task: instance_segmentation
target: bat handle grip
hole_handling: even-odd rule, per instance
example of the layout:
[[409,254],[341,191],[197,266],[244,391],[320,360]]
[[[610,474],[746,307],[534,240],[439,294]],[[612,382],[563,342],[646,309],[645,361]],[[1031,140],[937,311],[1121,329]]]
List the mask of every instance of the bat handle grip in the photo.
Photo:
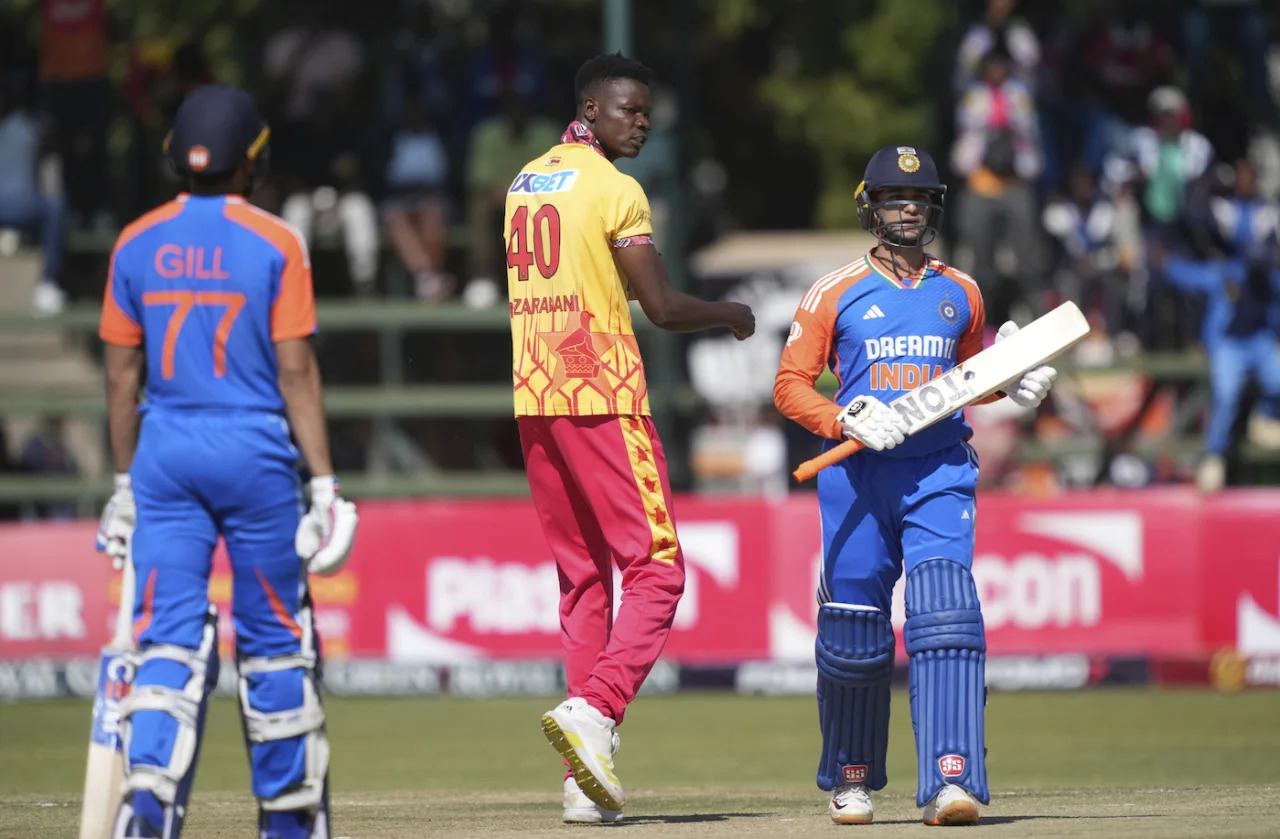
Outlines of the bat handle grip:
[[119,602],[112,645],[120,648],[133,647],[133,612],[135,589],[135,572],[130,558],[125,561],[122,571],[120,585]]
[[821,469],[834,464],[864,448],[864,444],[855,439],[847,439],[841,443],[800,464],[792,474],[796,481],[802,483],[816,476]]

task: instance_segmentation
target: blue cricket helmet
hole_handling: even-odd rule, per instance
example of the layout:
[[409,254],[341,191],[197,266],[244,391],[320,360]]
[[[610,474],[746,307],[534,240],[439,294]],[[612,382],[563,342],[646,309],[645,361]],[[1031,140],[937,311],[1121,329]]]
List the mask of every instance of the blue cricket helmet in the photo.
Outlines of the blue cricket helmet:
[[[871,233],[880,241],[890,245],[924,246],[933,241],[937,236],[947,188],[940,180],[936,164],[927,152],[912,146],[886,146],[875,153],[868,162],[863,177],[855,192],[856,208],[860,226]],[[889,188],[905,188],[922,190],[930,195],[930,201],[923,203],[927,211],[925,224],[914,241],[907,241],[905,224],[899,223],[885,223],[880,215],[882,210],[911,203],[918,205],[922,202],[892,201],[873,201],[871,196],[875,191]]]
[[205,85],[192,92],[179,107],[172,130],[165,141],[164,150],[170,162],[180,174],[192,176],[215,176],[229,174],[246,159],[252,163],[254,176],[259,176],[266,162],[270,130],[247,91],[228,85]]

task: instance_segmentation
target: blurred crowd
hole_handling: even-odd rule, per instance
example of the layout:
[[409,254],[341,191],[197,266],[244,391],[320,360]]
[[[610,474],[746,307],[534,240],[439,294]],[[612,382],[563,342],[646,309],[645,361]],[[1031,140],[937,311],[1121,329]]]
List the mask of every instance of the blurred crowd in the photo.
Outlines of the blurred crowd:
[[[407,294],[432,303],[471,290],[468,299],[487,304],[498,298],[503,256],[497,230],[506,188],[515,170],[556,142],[571,111],[572,76],[580,50],[557,52],[552,41],[539,37],[537,17],[510,0],[481,4],[474,15],[442,17],[434,2],[378,2],[368,15],[346,3],[263,4],[256,15],[255,48],[213,58],[204,32],[180,40],[167,35],[129,39],[123,74],[110,60],[122,50],[113,17],[127,11],[104,0],[36,0],[30,26],[1,25],[12,42],[0,57],[0,229],[31,237],[44,251],[44,274],[32,304],[37,314],[57,313],[66,302],[63,255],[69,232],[114,235],[122,224],[172,195],[178,185],[161,161],[166,128],[186,93],[213,80],[239,84],[253,91],[272,128],[270,172],[253,199],[297,226],[315,247],[318,240],[344,255],[343,287],[320,287],[320,294]],[[582,19],[588,44],[597,40],[590,17]]]
[[[599,11],[550,16],[543,4],[504,0],[460,4],[436,0],[192,3],[183,8],[185,25],[136,26],[142,4],[101,0],[26,0],[0,9],[0,254],[24,237],[42,253],[42,276],[30,304],[35,314],[56,314],[70,297],[100,295],[100,263],[87,281],[68,280],[68,236],[96,240],[99,261],[122,224],[172,195],[178,188],[160,153],[168,125],[186,93],[210,81],[232,82],[252,90],[272,127],[271,168],[253,200],[298,226],[329,270],[316,270],[319,295],[414,297],[426,305],[453,298],[484,307],[502,299],[504,253],[497,231],[506,188],[517,169],[554,143],[572,111],[572,76],[581,59],[600,47]],[[1106,340],[1094,343],[1097,363],[1145,350],[1205,349],[1211,361],[1213,404],[1207,424],[1204,486],[1221,485],[1223,460],[1247,402],[1251,440],[1280,446],[1280,109],[1280,5],[1261,0],[1109,0],[1090,3],[965,0],[937,77],[921,81],[921,90],[940,92],[945,116],[935,127],[936,155],[950,170],[945,256],[983,281],[991,322],[1030,318],[1066,298],[1080,302]],[[500,342],[482,351],[444,335],[405,341],[405,378],[411,381],[502,381],[507,358]],[[650,190],[657,227],[668,221],[663,192],[673,184],[678,106],[670,89],[658,86],[647,151],[627,169]],[[330,375],[338,383],[366,382],[379,367],[376,337],[356,336],[334,349]],[[685,242],[701,195],[752,174],[690,164],[683,187]],[[458,431],[428,423],[411,435],[448,465]],[[366,467],[372,423],[354,421],[334,430],[359,457],[348,468]],[[519,463],[519,449],[503,436],[488,462]],[[703,158],[734,160],[735,134]],[[724,98],[692,85],[699,101]],[[210,26],[192,23],[208,8]]]
[[963,29],[954,65],[954,140],[951,149],[954,258],[985,283],[992,323],[1011,315],[1026,319],[1066,299],[1079,301],[1103,336],[1099,364],[1118,354],[1203,347],[1210,362],[1212,396],[1199,483],[1208,490],[1223,485],[1226,454],[1249,381],[1258,392],[1248,430],[1253,441],[1271,448],[1280,446],[1280,114],[1280,53],[1276,49],[1276,7],[1261,0],[1192,0],[1183,3],[1114,0],[1081,17],[1035,14],[1040,4],[987,0],[979,15]]

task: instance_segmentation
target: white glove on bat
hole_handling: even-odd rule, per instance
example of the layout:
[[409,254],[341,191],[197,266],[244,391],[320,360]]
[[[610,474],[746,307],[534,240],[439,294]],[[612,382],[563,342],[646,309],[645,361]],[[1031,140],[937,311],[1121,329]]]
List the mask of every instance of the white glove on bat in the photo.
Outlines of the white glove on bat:
[[867,447],[876,451],[887,451],[905,440],[906,422],[902,416],[874,396],[859,396],[849,403],[838,416],[846,437],[857,439]]
[[354,504],[340,497],[336,476],[331,475],[312,478],[310,482],[311,506],[300,522],[295,537],[295,549],[309,572],[324,575],[334,574],[343,567],[351,550],[358,523],[358,515]]
[[[1024,372],[1020,379],[1005,388],[1006,395],[1019,406],[1031,409],[1038,407],[1046,397],[1057,375],[1056,369],[1050,366],[1043,365]],[[1012,321],[1007,321],[998,329],[996,343],[1018,332],[1020,327]]]
[[132,538],[136,525],[136,506],[131,487],[131,481],[128,473],[117,473],[114,479],[114,491],[104,508],[96,536],[96,547],[98,551],[105,552],[111,560],[113,569],[121,570],[130,555]]

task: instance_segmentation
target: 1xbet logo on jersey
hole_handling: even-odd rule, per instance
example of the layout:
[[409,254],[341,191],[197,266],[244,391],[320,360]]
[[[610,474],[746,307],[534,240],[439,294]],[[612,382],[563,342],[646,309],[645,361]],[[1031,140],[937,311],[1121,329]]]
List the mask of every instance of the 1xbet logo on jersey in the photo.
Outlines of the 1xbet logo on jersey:
[[515,178],[508,192],[515,194],[542,194],[566,192],[572,189],[579,173],[578,170],[564,170],[553,174],[540,174],[528,172],[521,173]]
[[964,757],[956,754],[949,754],[943,756],[938,759],[938,767],[941,774],[944,778],[955,778],[960,776],[964,773],[966,761]]

